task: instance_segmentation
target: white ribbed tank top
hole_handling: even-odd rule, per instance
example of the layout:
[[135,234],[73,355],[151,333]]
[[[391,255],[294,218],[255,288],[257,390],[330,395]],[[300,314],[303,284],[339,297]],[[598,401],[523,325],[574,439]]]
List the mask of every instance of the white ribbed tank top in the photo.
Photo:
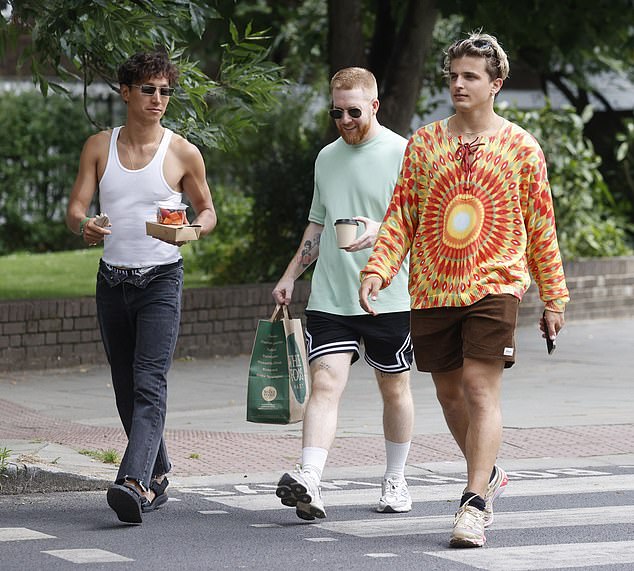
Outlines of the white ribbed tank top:
[[107,163],[104,173],[99,183],[99,196],[101,210],[109,216],[111,223],[111,234],[105,237],[102,260],[113,266],[129,268],[137,268],[168,264],[178,261],[181,257],[179,248],[146,235],[145,221],[156,221],[156,201],[169,201],[179,205],[182,198],[181,193],[173,190],[166,181],[163,172],[163,163],[173,132],[166,128],[161,141],[153,159],[143,168],[136,170],[127,169],[120,162],[117,150],[117,142],[121,127],[115,127],[112,132]]

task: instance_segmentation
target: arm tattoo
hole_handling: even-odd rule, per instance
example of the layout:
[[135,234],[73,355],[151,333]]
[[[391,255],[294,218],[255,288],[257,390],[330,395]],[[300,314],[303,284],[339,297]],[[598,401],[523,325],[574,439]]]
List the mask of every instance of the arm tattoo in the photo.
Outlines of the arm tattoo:
[[302,270],[304,270],[309,267],[315,258],[314,254],[316,249],[318,249],[321,233],[317,233],[312,239],[308,239],[304,242],[303,247],[300,254],[300,263]]

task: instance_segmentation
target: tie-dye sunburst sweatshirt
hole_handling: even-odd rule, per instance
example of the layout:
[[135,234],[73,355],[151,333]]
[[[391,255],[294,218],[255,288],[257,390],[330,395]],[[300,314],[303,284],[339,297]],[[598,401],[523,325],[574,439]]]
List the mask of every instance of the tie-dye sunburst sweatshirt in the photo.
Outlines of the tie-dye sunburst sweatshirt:
[[552,200],[544,155],[537,141],[520,127],[506,120],[495,136],[478,139],[469,144],[450,134],[446,119],[419,128],[408,143],[401,172],[370,259],[361,274],[362,279],[371,273],[380,276],[386,288],[410,251],[409,289],[412,309],[470,305],[490,294],[511,294],[521,299],[530,284],[530,273],[538,285],[540,296],[548,310],[563,312],[569,299],[556,234]]

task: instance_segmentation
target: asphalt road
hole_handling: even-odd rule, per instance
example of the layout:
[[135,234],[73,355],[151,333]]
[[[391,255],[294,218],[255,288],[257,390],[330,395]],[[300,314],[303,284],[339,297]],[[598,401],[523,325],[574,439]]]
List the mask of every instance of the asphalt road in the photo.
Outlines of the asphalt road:
[[457,550],[446,547],[459,492],[464,485],[464,474],[428,474],[408,478],[415,505],[409,514],[379,514],[372,510],[380,489],[380,478],[364,477],[324,481],[324,496],[328,517],[313,524],[297,519],[292,509],[283,507],[274,495],[272,481],[246,485],[239,481],[211,486],[181,487],[170,491],[171,502],[157,512],[146,515],[142,526],[122,526],[108,507],[103,492],[32,494],[24,496],[0,496],[0,568],[4,571],[81,569],[100,570],[196,570],[247,569],[251,570],[398,569],[529,571],[540,569],[566,569],[614,571],[634,569],[634,465],[567,465],[553,461],[550,468],[542,464],[509,471],[508,491],[496,502],[496,518],[488,534],[488,545],[481,549]]

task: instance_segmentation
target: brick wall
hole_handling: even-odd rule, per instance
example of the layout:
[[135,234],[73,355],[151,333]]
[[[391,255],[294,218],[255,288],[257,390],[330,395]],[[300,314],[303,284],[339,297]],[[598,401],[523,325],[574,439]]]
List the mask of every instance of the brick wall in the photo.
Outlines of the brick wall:
[[[94,298],[68,299],[0,302],[0,371],[62,367],[84,364],[105,362],[96,317]],[[232,355],[250,352],[257,320],[269,317],[274,307],[270,293],[274,284],[260,284],[184,290],[180,336],[176,351],[176,357],[210,357],[218,355]],[[572,299],[566,313],[567,320],[619,317],[634,317],[634,257],[577,260],[566,264],[566,274]],[[520,307],[520,324],[527,324],[537,319],[542,309],[534,284],[527,293]],[[291,312],[301,317],[309,292],[309,283],[297,282]]]

